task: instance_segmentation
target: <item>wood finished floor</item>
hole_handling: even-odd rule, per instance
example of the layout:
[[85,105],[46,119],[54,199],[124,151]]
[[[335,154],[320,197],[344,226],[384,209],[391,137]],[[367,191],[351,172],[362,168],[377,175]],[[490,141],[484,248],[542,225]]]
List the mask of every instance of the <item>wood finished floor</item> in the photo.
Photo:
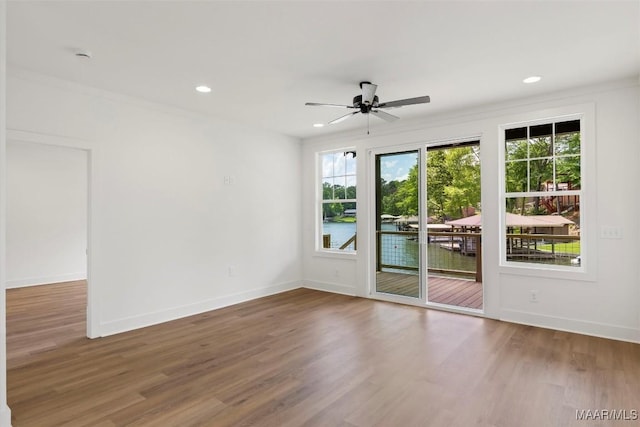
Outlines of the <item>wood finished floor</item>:
[[84,283],[74,282],[7,291],[8,398],[15,426],[346,426],[508,426],[575,426],[638,425],[634,422],[576,421],[576,409],[640,409],[640,345],[530,327],[426,309],[301,289],[126,333],[95,340],[84,339]]

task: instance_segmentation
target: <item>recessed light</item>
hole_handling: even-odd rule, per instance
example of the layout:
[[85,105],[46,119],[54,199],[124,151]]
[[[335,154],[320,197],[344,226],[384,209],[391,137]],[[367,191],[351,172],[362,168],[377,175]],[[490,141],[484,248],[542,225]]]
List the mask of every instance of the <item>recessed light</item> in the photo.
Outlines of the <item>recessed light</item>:
[[322,123],[316,123],[312,125],[314,126],[312,127],[320,128],[324,126],[324,124]]
[[203,85],[202,85],[195,87],[196,91],[197,91],[201,93],[209,93],[211,92],[211,88],[207,86]]
[[525,78],[523,81],[523,83],[529,84],[538,82],[542,79],[541,78],[540,76],[532,76]]

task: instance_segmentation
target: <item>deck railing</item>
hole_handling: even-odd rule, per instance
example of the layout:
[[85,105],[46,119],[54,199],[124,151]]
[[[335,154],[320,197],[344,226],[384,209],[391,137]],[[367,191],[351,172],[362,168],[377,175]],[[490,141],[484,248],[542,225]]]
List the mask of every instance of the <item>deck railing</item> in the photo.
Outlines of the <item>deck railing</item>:
[[323,244],[323,248],[328,249],[332,249],[344,250],[348,248],[349,246],[353,244],[353,251],[357,250],[357,233],[353,233],[355,234],[352,236],[343,243],[339,244],[335,242],[332,242],[331,234],[322,234]]
[[462,277],[469,277],[481,283],[482,274],[481,233],[461,232],[440,232],[430,231],[421,237],[419,231],[389,231],[377,230],[377,271],[392,270],[419,271],[419,250],[417,246],[411,247],[404,246],[405,253],[392,256],[399,243],[388,236],[400,237],[408,240],[437,243],[451,251],[459,252],[463,255],[470,255],[475,256],[474,269],[470,270],[457,269],[445,266],[428,266],[428,272]]
[[512,261],[570,265],[579,266],[580,262],[580,235],[574,235],[532,234],[507,233],[506,252],[507,260]]
[[[455,232],[429,231],[421,236],[420,231],[388,231],[378,230],[376,239],[377,271],[410,271],[415,272],[419,270],[420,245],[412,245],[402,244],[402,239],[425,243],[438,244],[440,249],[444,249],[464,255],[475,257],[475,262],[464,262],[465,268],[456,268],[445,261],[431,262],[431,255],[428,267],[428,272],[454,276],[471,278],[478,282],[482,282],[482,237],[480,232]],[[580,266],[580,235],[529,234],[507,233],[506,257],[508,261],[571,265]]]
[[[465,276],[473,278],[477,282],[482,282],[482,244],[481,242],[482,234],[478,232],[427,232],[427,241],[436,241],[440,238],[448,239],[451,246],[450,250],[455,251],[459,251],[461,255],[470,256],[475,256],[475,271],[468,271],[452,269],[429,267],[428,271],[436,273],[447,274],[452,274],[458,276]],[[458,246],[455,248],[456,240]]]

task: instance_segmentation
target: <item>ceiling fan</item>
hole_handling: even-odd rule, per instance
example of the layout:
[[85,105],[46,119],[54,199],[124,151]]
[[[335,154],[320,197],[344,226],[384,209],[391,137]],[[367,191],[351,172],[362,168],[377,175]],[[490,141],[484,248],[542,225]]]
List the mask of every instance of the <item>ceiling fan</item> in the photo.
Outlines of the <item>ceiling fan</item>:
[[304,105],[311,106],[321,106],[352,109],[356,110],[329,122],[329,124],[335,124],[343,121],[359,113],[368,115],[371,114],[379,118],[388,122],[394,122],[400,118],[388,113],[381,109],[401,107],[408,105],[422,104],[431,102],[429,96],[424,96],[380,103],[378,97],[375,93],[378,86],[367,81],[362,81],[359,85],[362,90],[362,94],[358,95],[353,98],[353,105],[328,104],[324,103],[314,103],[308,102]]

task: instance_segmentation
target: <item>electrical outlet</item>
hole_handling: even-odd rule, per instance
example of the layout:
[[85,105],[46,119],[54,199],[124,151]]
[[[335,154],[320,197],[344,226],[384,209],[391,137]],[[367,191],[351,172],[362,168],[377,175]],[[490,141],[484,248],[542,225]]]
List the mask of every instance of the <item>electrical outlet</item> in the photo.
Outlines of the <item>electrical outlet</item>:
[[530,297],[529,301],[533,303],[537,303],[539,300],[538,296],[539,291],[537,290],[530,290]]
[[238,275],[238,267],[236,266],[229,266],[228,269],[228,276],[231,277],[237,277]]

